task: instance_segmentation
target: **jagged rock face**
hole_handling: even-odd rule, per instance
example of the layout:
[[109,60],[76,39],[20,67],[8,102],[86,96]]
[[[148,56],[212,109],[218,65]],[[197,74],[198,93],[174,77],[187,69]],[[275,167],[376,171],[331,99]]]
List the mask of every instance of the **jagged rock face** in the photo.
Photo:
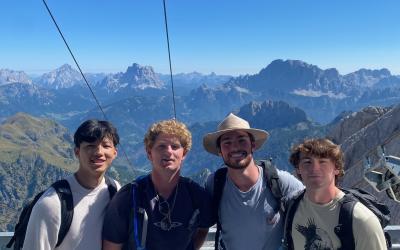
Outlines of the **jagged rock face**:
[[390,109],[379,107],[367,107],[358,112],[354,112],[343,117],[331,130],[327,135],[330,138],[336,143],[340,144],[352,135],[360,130],[386,113]]
[[281,101],[274,101],[254,102],[254,101],[242,107],[238,113],[239,116],[246,120],[252,120],[259,126],[269,130],[270,129],[294,125],[299,123],[308,121],[307,117],[304,111],[298,108],[291,106],[285,102]]
[[[336,138],[340,138],[341,142],[341,147],[345,155],[345,169],[346,173],[341,184],[346,187],[359,187],[364,188],[378,196],[382,200],[391,207],[392,219],[391,224],[396,224],[400,223],[400,211],[398,208],[399,204],[389,199],[385,192],[378,193],[363,179],[365,171],[364,160],[366,156],[370,156],[373,161],[376,160],[376,149],[384,144],[386,154],[391,155],[399,156],[400,148],[400,107],[399,105],[389,110],[374,108],[367,108],[368,112],[362,111],[358,114],[354,114],[354,117],[359,117],[360,122],[353,118],[354,129],[350,121],[344,126],[354,133],[342,131],[339,135],[331,134]],[[346,139],[344,134],[349,134]],[[339,127],[343,125],[338,124]]]
[[385,69],[375,70],[361,69],[359,70],[354,72],[346,75],[344,77],[345,80],[349,82],[354,86],[368,87],[372,87],[373,86],[383,79],[385,79],[391,76],[391,74],[389,70]]
[[129,88],[139,89],[154,88],[158,89],[163,88],[163,83],[159,78],[154,72],[153,68],[149,66],[140,66],[140,65],[136,63],[129,67],[128,67],[127,71],[121,76],[120,81],[119,79],[121,85],[127,84],[131,87]]
[[69,65],[68,64],[64,64],[59,68],[48,73],[42,75],[39,79],[37,83],[42,87],[52,89],[58,89],[69,88],[77,84],[81,84],[83,83],[83,79],[81,74],[76,70]]
[[25,83],[30,84],[33,82],[32,81],[28,75],[24,72],[22,71],[16,71],[5,69],[0,69],[0,85],[12,83]]

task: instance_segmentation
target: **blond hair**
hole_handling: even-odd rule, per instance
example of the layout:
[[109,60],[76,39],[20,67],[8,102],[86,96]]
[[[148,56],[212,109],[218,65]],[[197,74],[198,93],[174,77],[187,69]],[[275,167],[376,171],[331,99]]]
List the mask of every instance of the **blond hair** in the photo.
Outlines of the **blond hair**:
[[147,151],[151,150],[159,134],[161,133],[178,137],[181,145],[184,149],[185,153],[191,150],[192,142],[192,137],[191,133],[188,129],[185,124],[174,119],[169,119],[171,120],[166,120],[160,121],[151,125],[145,135],[144,140],[145,147]]

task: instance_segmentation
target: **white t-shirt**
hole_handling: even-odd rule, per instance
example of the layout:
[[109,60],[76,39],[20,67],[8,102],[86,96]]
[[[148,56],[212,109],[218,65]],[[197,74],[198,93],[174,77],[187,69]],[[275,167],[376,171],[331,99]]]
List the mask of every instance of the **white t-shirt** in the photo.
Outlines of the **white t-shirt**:
[[[74,213],[72,222],[70,228],[63,241],[57,249],[64,250],[79,249],[84,250],[101,249],[102,241],[101,237],[103,221],[106,207],[110,199],[107,185],[104,178],[99,186],[94,189],[87,189],[81,186],[73,175],[66,178],[70,186],[73,195]],[[53,188],[49,188],[42,196],[33,208],[28,225],[26,236],[24,242],[23,250],[50,250],[55,249],[56,244],[61,221],[61,206],[60,201],[56,192]],[[118,188],[121,186],[117,183]]]

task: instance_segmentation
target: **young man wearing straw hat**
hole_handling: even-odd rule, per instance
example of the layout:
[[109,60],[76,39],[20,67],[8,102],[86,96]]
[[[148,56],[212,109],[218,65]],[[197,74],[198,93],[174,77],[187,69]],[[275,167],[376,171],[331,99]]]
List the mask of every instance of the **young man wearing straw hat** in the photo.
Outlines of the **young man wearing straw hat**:
[[[216,219],[221,228],[220,232],[217,230],[216,249],[240,250],[245,249],[279,249],[283,235],[283,224],[279,210],[280,202],[274,196],[266,181],[265,174],[262,167],[258,166],[253,158],[253,152],[261,147],[269,135],[265,130],[251,128],[247,121],[231,113],[218,125],[217,131],[206,135],[203,139],[203,145],[208,152],[222,157],[227,169],[225,183],[222,190],[221,201],[214,201],[214,207]],[[288,195],[304,188],[300,181],[288,172],[277,170],[277,174],[279,178],[279,187],[283,197],[287,197]],[[216,172],[207,178],[206,189],[216,196],[214,188]]]

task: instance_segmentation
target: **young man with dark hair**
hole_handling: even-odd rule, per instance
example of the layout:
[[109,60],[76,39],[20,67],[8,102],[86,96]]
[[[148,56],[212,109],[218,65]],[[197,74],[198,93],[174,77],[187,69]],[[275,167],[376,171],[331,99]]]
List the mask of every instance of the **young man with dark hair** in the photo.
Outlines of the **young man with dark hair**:
[[218,205],[216,199],[215,185],[218,174],[217,172],[225,169],[220,169],[215,173],[209,176],[206,185],[207,190],[214,195],[214,212],[221,227],[220,236],[216,238],[216,249],[227,249],[232,250],[255,249],[259,250],[276,249],[280,247],[283,234],[283,225],[280,211],[281,201],[275,198],[271,183],[267,183],[267,176],[272,175],[272,170],[279,181],[278,188],[283,199],[298,190],[303,189],[301,182],[288,172],[276,169],[272,166],[268,168],[257,164],[253,157],[253,153],[263,145],[269,135],[265,130],[251,128],[247,121],[231,113],[218,125],[217,131],[204,136],[203,141],[204,148],[211,153],[222,157],[226,167],[226,176],[224,176],[222,194]]
[[[97,249],[101,249],[101,233],[105,209],[110,200],[110,193],[104,177],[105,173],[117,155],[117,151],[116,147],[119,142],[119,137],[117,131],[112,124],[106,121],[92,120],[88,120],[81,124],[74,135],[75,148],[74,149],[75,155],[79,161],[79,168],[74,174],[67,177],[66,179],[72,194],[73,202],[73,215],[71,224],[68,231],[60,245],[56,247],[62,219],[61,210],[61,201],[53,187],[49,188],[41,197],[33,208],[29,221],[23,247],[26,250],[51,250],[56,248],[61,250],[82,249],[80,250]],[[115,184],[118,188],[120,184]]]
[[103,250],[138,249],[165,250],[190,250],[199,249],[205,240],[208,230],[212,223],[210,207],[211,203],[211,198],[203,188],[191,180],[180,175],[183,162],[192,145],[191,133],[184,124],[175,120],[164,120],[151,125],[145,136],[144,141],[147,156],[152,165],[151,173],[121,188],[109,205],[105,218],[103,230]]
[[[343,153],[339,146],[327,139],[308,139],[293,148],[290,158],[291,163],[295,168],[298,176],[306,187],[305,192],[301,193],[295,200],[301,199],[295,207],[289,205],[289,209],[285,224],[285,249],[351,249],[343,246],[346,242],[341,242],[338,233],[339,217],[341,213],[341,208],[345,195],[345,193],[337,187],[338,178],[344,175],[344,166]],[[352,244],[356,250],[365,250],[363,249],[376,250],[387,249],[384,233],[378,219],[375,214],[360,202],[356,202],[352,214],[352,227],[353,231],[349,233],[354,235]]]

